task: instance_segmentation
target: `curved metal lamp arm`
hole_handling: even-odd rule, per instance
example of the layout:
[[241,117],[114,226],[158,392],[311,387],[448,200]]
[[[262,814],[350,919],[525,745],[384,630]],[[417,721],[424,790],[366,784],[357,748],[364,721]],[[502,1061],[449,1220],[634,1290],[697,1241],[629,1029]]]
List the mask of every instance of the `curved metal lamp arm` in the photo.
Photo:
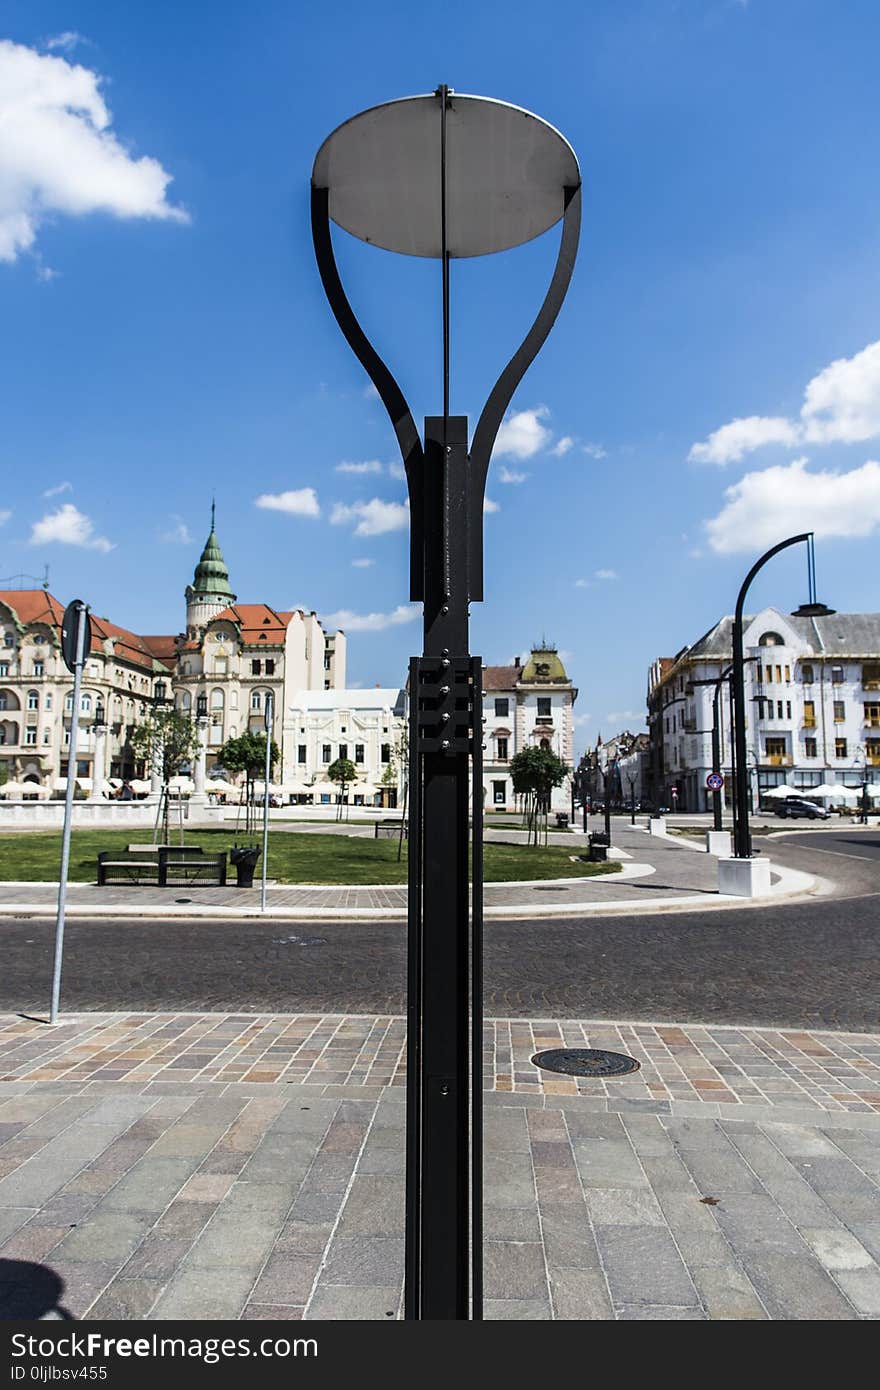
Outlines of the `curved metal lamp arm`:
[[[424,459],[422,442],[407,402],[394,376],[367,338],[356,317],[342,285],[333,249],[329,213],[329,190],[313,185],[311,189],[311,219],[313,242],[319,273],[328,301],[344,337],[372,381],[389,416],[396,435],[406,474],[410,497],[411,521],[415,534],[422,534],[423,483],[420,466]],[[420,591],[421,579],[418,558],[413,548],[411,563],[411,588],[414,594]]]

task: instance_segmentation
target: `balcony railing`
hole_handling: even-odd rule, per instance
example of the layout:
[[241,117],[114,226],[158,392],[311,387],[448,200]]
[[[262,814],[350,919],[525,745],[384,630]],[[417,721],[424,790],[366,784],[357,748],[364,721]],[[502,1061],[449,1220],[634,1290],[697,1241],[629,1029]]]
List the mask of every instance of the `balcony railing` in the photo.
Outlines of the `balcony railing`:
[[766,754],[763,760],[764,764],[773,767],[787,767],[792,765],[793,761],[792,754]]
[[804,716],[803,721],[803,727],[808,728],[814,728],[818,725],[815,716]]

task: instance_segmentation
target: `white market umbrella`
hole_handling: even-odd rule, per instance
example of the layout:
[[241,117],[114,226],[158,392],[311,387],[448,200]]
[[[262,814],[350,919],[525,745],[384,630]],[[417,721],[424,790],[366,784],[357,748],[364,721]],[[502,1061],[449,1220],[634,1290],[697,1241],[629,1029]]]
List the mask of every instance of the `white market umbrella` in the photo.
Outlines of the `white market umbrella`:
[[823,783],[818,786],[809,789],[803,793],[808,798],[833,799],[842,800],[859,797],[860,793],[858,789],[847,787],[842,784]]
[[151,782],[146,779],[133,779],[128,783],[135,794],[144,794],[149,792],[151,788]]
[[179,793],[190,794],[194,791],[194,782],[188,776],[180,775],[175,775],[169,779],[168,788],[170,791]]
[[782,798],[797,794],[797,789],[786,784],[781,784],[762,791],[761,798],[771,799]]
[[44,796],[48,794],[48,790],[35,783],[15,781],[8,781],[0,787],[0,795],[10,798],[21,798],[25,796]]

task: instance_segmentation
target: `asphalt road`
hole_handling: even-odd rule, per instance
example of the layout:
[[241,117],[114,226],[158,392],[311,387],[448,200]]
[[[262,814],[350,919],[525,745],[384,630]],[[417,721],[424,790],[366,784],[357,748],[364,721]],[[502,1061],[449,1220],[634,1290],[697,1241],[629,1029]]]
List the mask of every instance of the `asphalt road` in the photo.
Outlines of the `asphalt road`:
[[[725,910],[488,923],[485,932],[485,1008],[488,1015],[700,1021],[880,1031],[880,833],[842,830],[838,833],[797,832],[767,846],[780,861],[835,879],[834,894],[807,902]],[[405,1010],[405,925],[398,923],[114,920],[74,918],[67,925],[62,1005],[67,1010],[164,1010],[401,1013]],[[51,920],[3,921],[0,1010],[40,1014],[48,1003],[54,929]]]

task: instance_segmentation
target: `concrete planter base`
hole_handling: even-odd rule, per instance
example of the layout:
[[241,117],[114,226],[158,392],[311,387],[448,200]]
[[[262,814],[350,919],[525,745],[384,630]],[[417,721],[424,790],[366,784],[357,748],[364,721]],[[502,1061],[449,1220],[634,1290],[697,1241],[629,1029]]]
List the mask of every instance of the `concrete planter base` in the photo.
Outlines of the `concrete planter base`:
[[708,853],[720,858],[729,858],[732,853],[732,838],[729,831],[708,830],[706,837],[706,848]]
[[658,816],[649,818],[649,832],[653,835],[665,835],[666,831],[666,822],[664,817]]
[[769,894],[771,885],[770,870],[770,862],[768,858],[759,856],[750,859],[722,858],[718,860],[719,893],[747,898],[754,898]]

